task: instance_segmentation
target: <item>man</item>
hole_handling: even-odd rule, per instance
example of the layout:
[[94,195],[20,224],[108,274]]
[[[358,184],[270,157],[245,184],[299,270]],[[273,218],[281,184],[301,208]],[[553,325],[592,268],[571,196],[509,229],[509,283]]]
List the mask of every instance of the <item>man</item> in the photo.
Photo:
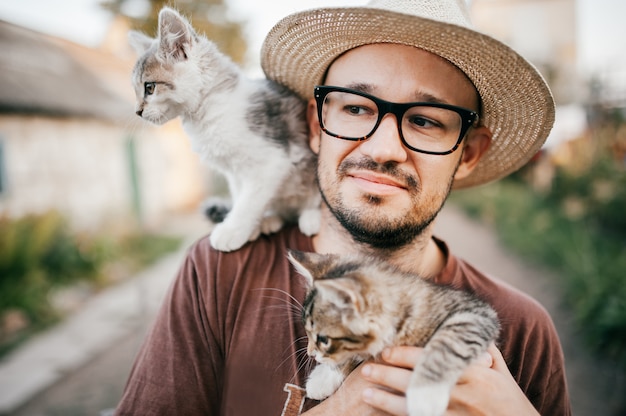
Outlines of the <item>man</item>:
[[536,70],[506,46],[470,29],[463,0],[373,1],[369,7],[307,11],[290,16],[276,25],[265,41],[262,64],[267,75],[309,99],[308,115],[311,149],[319,155],[318,180],[323,199],[321,230],[311,239],[292,227],[259,239],[230,254],[211,250],[207,238],[198,242],[191,250],[136,361],[117,414],[300,415],[347,415],[406,414],[405,388],[420,348],[407,346],[387,350],[380,359],[357,368],[335,394],[321,403],[306,399],[302,388],[313,364],[305,358],[306,338],[297,307],[304,297],[305,287],[286,259],[287,249],[333,253],[362,252],[439,282],[471,291],[495,306],[503,327],[497,346],[465,372],[452,392],[447,415],[476,414],[503,415],[571,415],[560,342],[548,315],[536,302],[502,283],[485,276],[449,252],[445,244],[432,236],[432,223],[452,188],[475,186],[501,177],[523,165],[538,150],[553,124],[554,108],[549,90]]

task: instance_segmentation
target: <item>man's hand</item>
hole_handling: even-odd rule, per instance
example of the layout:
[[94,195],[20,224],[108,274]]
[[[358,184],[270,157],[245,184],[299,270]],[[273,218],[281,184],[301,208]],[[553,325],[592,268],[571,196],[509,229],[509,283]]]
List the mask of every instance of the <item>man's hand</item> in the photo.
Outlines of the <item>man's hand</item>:
[[485,366],[478,363],[471,366],[463,374],[452,391],[449,407],[446,415],[461,415],[465,414],[476,415],[510,415],[513,408],[516,415],[528,415],[538,416],[539,414],[524,394],[511,374],[502,355],[495,345],[491,345],[488,352],[494,362],[489,366]]
[[[467,415],[511,415],[511,409],[515,409],[515,415],[539,415],[521,390],[510,373],[499,350],[493,344],[486,354],[470,366],[463,374],[452,391],[446,416]],[[383,354],[384,363],[366,363],[361,369],[362,376],[373,384],[369,386],[362,385],[362,395],[363,401],[392,415],[405,416],[407,407],[404,393],[408,386],[413,366],[423,349],[415,347],[396,347],[386,350]]]
[[303,416],[333,415],[352,416],[388,416],[388,413],[371,406],[362,399],[363,392],[376,387],[376,385],[368,381],[363,377],[362,372],[363,366],[368,364],[362,364],[353,371],[347,378],[338,390],[331,396],[315,407],[301,415]]

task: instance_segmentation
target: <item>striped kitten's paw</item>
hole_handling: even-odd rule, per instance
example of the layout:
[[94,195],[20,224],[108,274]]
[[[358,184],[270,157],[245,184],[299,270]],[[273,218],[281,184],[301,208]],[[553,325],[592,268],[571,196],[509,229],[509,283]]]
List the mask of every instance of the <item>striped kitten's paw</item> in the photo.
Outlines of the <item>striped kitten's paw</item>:
[[337,390],[344,380],[344,375],[337,367],[325,364],[319,364],[314,368],[309,377],[306,384],[307,397],[316,400],[322,400],[330,396]]
[[427,385],[421,385],[416,387],[410,386],[406,392],[408,412],[408,416],[443,416],[448,406],[450,391],[450,385],[442,383]]

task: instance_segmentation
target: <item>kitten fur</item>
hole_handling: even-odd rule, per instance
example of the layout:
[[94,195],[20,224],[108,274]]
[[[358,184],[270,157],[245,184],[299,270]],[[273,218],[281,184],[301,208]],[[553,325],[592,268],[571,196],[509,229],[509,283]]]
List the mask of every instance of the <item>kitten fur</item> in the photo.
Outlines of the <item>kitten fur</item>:
[[129,34],[129,41],[140,56],[133,70],[132,79],[137,99],[136,113],[145,120],[160,125],[176,117],[181,117],[184,128],[191,141],[193,149],[213,168],[225,176],[233,203],[231,208],[221,203],[209,204],[207,215],[218,222],[210,236],[212,247],[224,251],[232,251],[263,234],[278,231],[285,222],[298,221],[301,230],[308,235],[318,232],[320,219],[319,205],[321,200],[315,182],[316,155],[309,149],[305,115],[306,103],[289,90],[267,79],[254,80],[247,78],[231,59],[219,51],[214,43],[196,33],[189,22],[173,9],[165,7],[159,13],[157,38],[153,39],[133,30]]
[[327,255],[289,251],[288,258],[298,272],[305,277],[309,289],[303,308],[303,319],[308,338],[308,354],[318,362],[306,382],[307,397],[321,400],[333,394],[349,373],[360,363],[381,353],[385,347],[403,345],[425,347],[415,365],[407,392],[408,412],[410,416],[442,416],[448,405],[451,390],[466,367],[487,350],[490,343],[495,342],[499,332],[499,324],[496,312],[487,304],[466,292],[435,284],[412,274],[402,272],[390,265],[368,257]]

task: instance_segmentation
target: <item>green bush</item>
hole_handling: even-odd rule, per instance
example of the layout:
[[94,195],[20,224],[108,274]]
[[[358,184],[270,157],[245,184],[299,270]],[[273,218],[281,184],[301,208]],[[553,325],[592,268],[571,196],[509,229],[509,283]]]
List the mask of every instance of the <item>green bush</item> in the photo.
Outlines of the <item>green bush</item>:
[[180,246],[181,238],[176,236],[171,236],[161,235],[150,233],[140,232],[126,235],[119,243],[115,258],[122,258],[131,263],[131,271],[135,271],[153,263],[164,255],[175,250]]
[[22,310],[33,324],[42,324],[55,319],[55,315],[49,305],[48,295],[52,287],[71,283],[79,279],[97,280],[99,276],[98,271],[104,259],[98,247],[92,242],[82,241],[70,233],[66,223],[60,215],[53,212],[41,215],[30,215],[17,220],[11,220],[7,218],[0,218],[0,313],[9,309]]
[[622,368],[626,369],[626,214],[626,123],[622,115],[595,109],[594,123],[590,134],[568,143],[551,156],[552,170],[551,186],[534,189],[525,181],[538,172],[532,164],[506,180],[468,192],[459,191],[452,198],[466,208],[469,213],[495,224],[503,241],[524,255],[550,266],[561,276],[566,300],[571,307],[578,327],[596,351],[615,360]]
[[547,200],[567,210],[567,204],[576,204],[579,208],[577,215],[587,222],[592,222],[595,227],[612,236],[626,236],[626,170],[620,167],[607,155],[599,158],[584,174],[573,174],[564,169],[557,170],[554,179],[552,192],[547,195]]
[[[182,239],[178,237],[157,235],[143,232],[135,232],[121,236],[101,235],[97,236],[75,235],[62,216],[54,212],[39,215],[31,215],[16,219],[0,217],[0,356],[30,334],[58,320],[61,315],[52,307],[50,295],[54,290],[79,282],[87,282],[96,290],[115,280],[111,275],[115,273],[127,276],[153,262],[163,255],[177,249]],[[18,325],[27,327],[17,331],[6,330],[6,316],[25,321]]]
[[572,309],[578,328],[595,351],[616,361],[622,368],[626,369],[626,218],[624,214],[626,205],[626,171],[620,160],[614,158],[612,153],[595,149],[590,162],[584,171],[556,167],[552,188],[546,192],[539,192],[520,179],[523,174],[469,191],[457,191],[452,194],[451,202],[461,206],[471,215],[494,225],[503,242],[527,258],[538,261],[554,269],[561,278],[566,302]]

